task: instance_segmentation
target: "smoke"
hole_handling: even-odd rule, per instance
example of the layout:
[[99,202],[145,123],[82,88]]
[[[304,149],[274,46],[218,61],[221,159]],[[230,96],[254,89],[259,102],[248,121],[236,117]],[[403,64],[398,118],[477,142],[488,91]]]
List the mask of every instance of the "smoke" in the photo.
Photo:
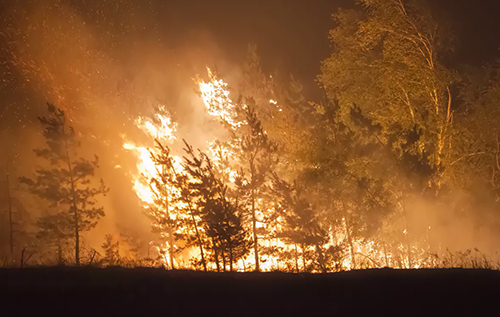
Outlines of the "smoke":
[[[216,65],[221,71],[232,69],[232,65],[214,42],[210,33],[192,28],[176,35],[174,26],[169,26],[156,11],[156,7],[148,2],[128,0],[108,1],[33,0],[29,1],[13,1],[2,10],[1,55],[6,62],[1,65],[2,77],[0,96],[4,102],[0,115],[2,139],[0,158],[3,166],[16,171],[15,176],[28,176],[36,170],[35,158],[32,149],[44,146],[37,117],[46,113],[46,102],[50,102],[63,109],[82,140],[82,153],[86,156],[98,155],[100,160],[99,175],[111,190],[101,202],[107,215],[87,239],[94,248],[100,246],[106,233],[119,234],[118,228],[130,228],[147,236],[150,231],[150,223],[142,213],[140,204],[133,190],[129,172],[135,170],[135,158],[122,148],[123,138],[146,141],[145,136],[136,128],[134,121],[137,117],[150,115],[156,105],[165,105],[174,120],[182,127],[178,133],[179,138],[186,138],[197,147],[203,147],[216,131],[204,109],[204,105],[195,92],[194,75],[206,73],[206,66]],[[30,210],[35,215],[41,214],[39,210]]]
[[[111,192],[101,201],[107,215],[87,238],[88,244],[95,248],[99,247],[108,233],[116,235],[133,231],[146,241],[153,239],[150,233],[150,221],[143,215],[141,206],[132,186],[130,171],[135,172],[136,158],[122,147],[123,138],[144,143],[151,142],[133,123],[138,116],[151,116],[154,107],[164,104],[179,127],[177,135],[178,139],[184,138],[195,147],[204,148],[208,140],[220,135],[221,129],[206,113],[204,105],[196,93],[195,76],[206,72],[206,66],[216,66],[228,83],[237,83],[240,75],[235,63],[243,58],[246,47],[234,47],[229,56],[219,47],[214,35],[200,28],[180,28],[176,25],[183,19],[182,14],[159,2],[127,0],[102,1],[98,0],[16,0],[1,5],[0,34],[0,97],[3,103],[0,112],[0,168],[8,170],[13,181],[19,176],[30,176],[36,168],[36,158],[32,150],[44,145],[37,116],[46,114],[46,102],[50,102],[65,110],[69,119],[82,140],[82,153],[87,157],[100,156],[100,168],[97,176],[103,178]],[[475,214],[459,212],[471,204],[470,195],[460,192],[452,195],[449,204],[445,205],[430,199],[419,198],[406,202],[412,233],[419,236],[429,235],[431,243],[455,250],[478,247],[486,252],[496,251],[495,242],[498,237],[489,230],[477,230],[479,211]],[[35,204],[29,204],[28,210],[34,218],[42,213]],[[14,193],[27,202],[28,196],[20,190]]]

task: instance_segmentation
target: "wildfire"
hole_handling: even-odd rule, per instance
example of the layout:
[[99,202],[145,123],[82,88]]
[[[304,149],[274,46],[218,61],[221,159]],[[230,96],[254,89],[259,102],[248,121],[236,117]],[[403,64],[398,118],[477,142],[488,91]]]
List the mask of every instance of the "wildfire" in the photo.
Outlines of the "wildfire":
[[[160,171],[153,160],[152,154],[157,154],[157,150],[155,146],[151,147],[136,144],[132,142],[124,142],[123,148],[133,153],[137,159],[137,173],[133,176],[134,190],[139,198],[143,202],[148,206],[154,204],[155,195],[150,185],[150,180],[156,178],[160,175]],[[170,143],[176,140],[175,132],[177,128],[176,124],[172,122],[164,105],[157,107],[158,112],[154,114],[152,118],[140,117],[135,121],[136,126],[144,133],[153,139],[162,142]],[[180,166],[181,158],[176,158],[177,167]]]
[[216,117],[223,123],[228,125],[231,129],[235,130],[242,125],[242,122],[237,122],[236,117],[235,107],[229,96],[228,84],[222,79],[218,79],[208,67],[207,70],[210,80],[207,82],[199,79],[198,84],[202,99],[209,115]]
[[[185,213],[186,207],[179,201],[180,189],[173,187],[168,189],[166,195],[171,204],[167,207],[158,204],[158,194],[150,180],[161,178],[162,170],[152,157],[159,154],[159,149],[153,144],[146,145],[125,141],[122,148],[133,153],[137,160],[137,171],[132,176],[133,188],[146,209],[157,218],[169,221],[190,217]],[[402,244],[386,244],[382,247],[373,240],[358,240],[350,241],[349,248],[336,261],[339,270],[347,270],[364,267],[419,267],[424,265],[423,260],[411,259],[411,254],[424,254],[423,248],[412,245],[409,249]],[[260,268],[264,271],[280,269],[306,270],[311,262],[310,252],[317,252],[314,248],[286,242],[278,238],[260,237],[259,241],[260,257]],[[199,80],[198,85],[202,99],[208,114],[216,118],[236,135],[237,129],[245,125],[245,120],[238,120],[236,108],[231,99],[227,83],[217,77],[208,69],[210,81],[206,82]],[[238,176],[236,158],[241,150],[235,140],[222,142],[216,138],[208,142],[208,155],[221,174],[228,186],[233,187]],[[176,142],[177,125],[172,120],[164,106],[159,106],[151,117],[139,117],[135,122],[136,126],[151,139],[167,145]],[[153,224],[160,229],[162,242],[157,248],[164,264],[176,262],[176,266],[190,267],[190,261],[194,258],[199,260],[200,253],[196,247],[188,247],[174,260],[174,253],[177,247],[170,238],[174,233],[181,234],[180,230],[166,234],[168,228],[161,222]],[[325,251],[347,243],[347,234],[340,234],[341,228],[330,228],[330,241],[320,247]],[[249,254],[235,263],[235,271],[251,271],[255,266],[254,249]],[[256,202],[260,207],[256,216],[262,220],[267,212],[272,212],[272,203],[260,199]],[[178,175],[185,174],[182,156],[172,155],[174,173]],[[278,228],[266,228],[267,224],[257,221],[256,228],[267,229],[276,236]],[[269,104],[277,107],[281,111],[277,101],[270,99]],[[177,215],[172,217],[172,210],[177,210]],[[276,254],[288,254],[285,258]],[[215,269],[212,263],[208,268]],[[274,252],[265,250],[280,250]],[[196,229],[203,231],[202,227]]]

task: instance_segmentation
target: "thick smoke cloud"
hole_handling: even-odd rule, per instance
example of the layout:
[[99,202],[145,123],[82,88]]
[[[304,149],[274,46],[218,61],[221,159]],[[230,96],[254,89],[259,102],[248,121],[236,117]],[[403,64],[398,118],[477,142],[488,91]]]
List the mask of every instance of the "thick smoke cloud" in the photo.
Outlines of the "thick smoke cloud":
[[[134,121],[137,117],[151,115],[154,106],[165,105],[179,125],[178,138],[186,138],[197,147],[203,147],[215,132],[198,96],[193,78],[198,74],[206,73],[206,66],[215,65],[228,73],[231,66],[209,34],[201,30],[191,29],[178,34],[174,27],[165,30],[167,23],[159,23],[163,19],[149,3],[128,0],[116,1],[68,1],[46,0],[42,1],[17,1],[3,7],[2,55],[4,62],[2,66],[1,98],[3,103],[0,116],[2,138],[0,157],[2,166],[8,166],[14,176],[30,176],[36,168],[32,149],[44,145],[37,117],[45,114],[47,101],[65,110],[69,119],[82,140],[82,153],[91,157],[96,153],[100,160],[99,175],[112,190],[102,201],[107,215],[88,238],[93,247],[100,246],[106,233],[118,233],[118,228],[129,228],[146,234],[151,230],[132,188],[129,171],[135,171],[135,158],[122,148],[123,139],[146,142],[145,136],[135,127]],[[41,212],[34,205],[31,212],[35,215]]]

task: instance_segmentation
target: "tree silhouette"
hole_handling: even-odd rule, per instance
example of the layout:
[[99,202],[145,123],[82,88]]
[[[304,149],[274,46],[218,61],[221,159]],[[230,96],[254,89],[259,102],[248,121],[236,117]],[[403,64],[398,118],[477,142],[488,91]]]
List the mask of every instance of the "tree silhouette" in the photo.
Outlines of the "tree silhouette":
[[56,214],[51,215],[41,218],[39,222],[40,235],[54,239],[65,240],[71,231],[75,242],[75,250],[74,257],[76,266],[80,264],[80,234],[95,227],[98,221],[104,214],[103,207],[99,207],[97,203],[97,197],[106,194],[108,190],[101,179],[99,183],[95,181],[95,171],[98,167],[98,160],[97,155],[92,161],[79,156],[78,151],[80,144],[72,127],[68,126],[64,111],[57,109],[53,104],[48,104],[49,115],[45,117],[38,117],[44,129],[43,134],[47,147],[35,150],[37,157],[45,161],[46,166],[37,168],[35,178],[20,177],[20,181],[26,185],[31,193],[48,201],[57,210]]
[[259,220],[258,212],[263,212],[264,207],[257,201],[264,196],[266,189],[266,182],[270,173],[277,162],[276,156],[277,148],[277,144],[269,139],[252,107],[253,101],[249,98],[250,105],[243,106],[243,110],[247,125],[241,137],[239,146],[241,150],[239,157],[239,163],[241,167],[236,183],[242,202],[242,207],[245,211],[245,213],[250,219],[252,231],[255,262],[255,270],[259,272],[259,234],[257,224],[258,221],[263,222],[262,216]]
[[232,271],[234,263],[247,254],[252,243],[248,240],[248,235],[242,224],[241,216],[238,212],[238,201],[231,201],[227,194],[228,189],[216,175],[214,171],[213,164],[209,157],[200,151],[198,157],[194,152],[192,147],[185,142],[186,147],[185,149],[186,155],[184,158],[186,172],[191,176],[191,190],[197,197],[198,212],[201,217],[204,231],[209,241],[206,248],[212,251],[214,261],[216,265],[217,271],[221,270],[220,262],[222,262],[222,270],[226,270],[227,263],[229,265],[229,270]]

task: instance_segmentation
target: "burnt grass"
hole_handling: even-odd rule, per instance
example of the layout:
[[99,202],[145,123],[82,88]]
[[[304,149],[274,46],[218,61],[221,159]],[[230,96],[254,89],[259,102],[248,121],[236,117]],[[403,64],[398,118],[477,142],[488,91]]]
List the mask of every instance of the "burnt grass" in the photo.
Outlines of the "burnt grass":
[[166,271],[162,269],[141,268],[40,267],[0,269],[0,316],[20,316],[37,314],[37,316],[253,316],[432,316],[454,316],[483,314],[500,315],[500,272],[491,270],[457,269],[438,269],[404,270],[380,269],[323,274],[257,273],[209,273],[186,271]]

